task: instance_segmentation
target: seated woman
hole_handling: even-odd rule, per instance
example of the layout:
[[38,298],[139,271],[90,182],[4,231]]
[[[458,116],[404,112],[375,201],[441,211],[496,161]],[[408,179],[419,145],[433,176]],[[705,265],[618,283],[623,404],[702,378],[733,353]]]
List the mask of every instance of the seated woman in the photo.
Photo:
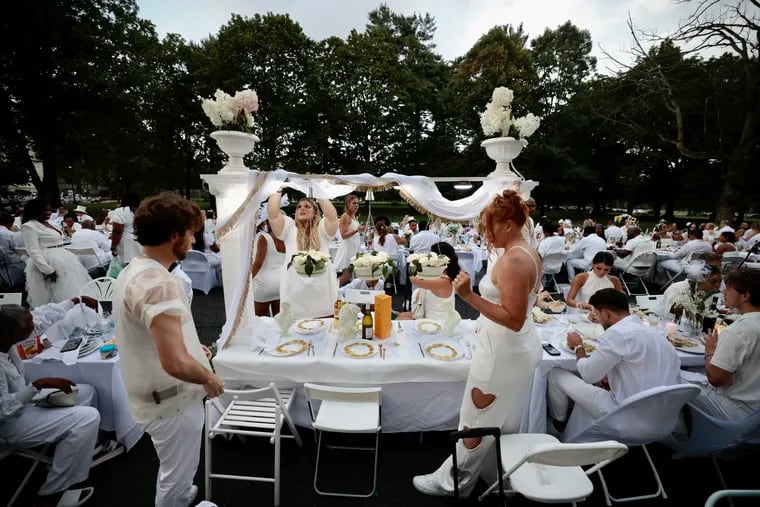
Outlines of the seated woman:
[[603,251],[596,254],[592,260],[592,267],[591,271],[585,272],[576,276],[570,289],[566,302],[569,306],[581,309],[591,310],[591,306],[588,303],[590,297],[600,289],[609,288],[614,288],[619,291],[623,292],[622,286],[618,278],[609,274],[614,263],[614,256],[609,252]]
[[398,255],[398,244],[392,231],[383,221],[377,221],[375,227],[375,234],[373,240],[373,250],[377,252],[384,252],[392,257]]
[[412,311],[399,313],[397,319],[405,320],[426,318],[436,320],[445,320],[451,305],[454,301],[454,292],[452,282],[460,270],[456,253],[454,249],[449,243],[439,242],[432,246],[431,251],[439,255],[444,255],[449,258],[449,263],[445,271],[440,277],[433,279],[427,279],[416,276],[410,278],[411,282],[418,287],[412,294]]
[[721,233],[718,237],[718,242],[713,246],[715,253],[720,254],[727,252],[732,252],[737,251],[735,244],[736,239],[735,234],[729,231],[726,231]]

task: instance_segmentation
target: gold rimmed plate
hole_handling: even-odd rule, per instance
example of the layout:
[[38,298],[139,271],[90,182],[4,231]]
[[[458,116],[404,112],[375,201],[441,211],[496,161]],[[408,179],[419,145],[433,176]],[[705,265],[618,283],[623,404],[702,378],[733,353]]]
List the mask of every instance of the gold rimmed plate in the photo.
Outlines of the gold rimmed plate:
[[325,320],[321,319],[304,319],[297,322],[294,327],[295,331],[301,334],[306,334],[306,335],[319,333],[327,328],[327,324]]
[[[588,340],[583,340],[583,346],[585,350],[586,354],[592,354],[596,349],[596,345]],[[565,339],[560,339],[557,344],[563,349],[567,351],[573,353],[572,349],[569,348]]]
[[296,355],[306,351],[309,343],[301,339],[294,339],[282,343],[272,349],[267,351],[268,354],[281,357]]
[[705,348],[701,342],[695,339],[681,336],[677,333],[672,333],[667,336],[668,341],[673,345],[676,350],[696,354],[704,354]]
[[443,330],[443,326],[438,322],[432,320],[426,319],[423,319],[416,321],[415,326],[416,331],[423,334],[435,334],[440,332]]
[[373,356],[378,353],[378,348],[376,344],[367,340],[352,340],[343,345],[341,348],[345,356],[356,359],[365,359]]
[[462,353],[456,345],[450,342],[435,342],[437,343],[432,343],[424,347],[425,352],[431,357],[438,360],[447,361],[452,361],[462,357]]

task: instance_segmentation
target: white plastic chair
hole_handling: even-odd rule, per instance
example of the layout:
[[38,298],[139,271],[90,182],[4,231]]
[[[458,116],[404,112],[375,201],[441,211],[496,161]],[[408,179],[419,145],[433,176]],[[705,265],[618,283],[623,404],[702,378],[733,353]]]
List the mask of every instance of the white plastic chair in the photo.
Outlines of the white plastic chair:
[[113,285],[115,279],[108,277],[101,277],[88,282],[80,291],[80,295],[92,297],[94,299],[100,302],[111,302],[113,298]]
[[[511,489],[507,493],[516,492],[533,501],[549,503],[570,502],[575,506],[577,501],[582,501],[592,493],[594,488],[589,476],[627,452],[627,445],[614,441],[569,444],[560,442],[553,436],[546,434],[520,433],[500,436],[500,447],[504,472],[501,480],[509,483]],[[498,480],[480,496],[479,501],[498,487]],[[586,471],[581,467],[591,465]]]
[[[212,494],[211,479],[227,479],[274,483],[274,505],[278,507],[280,498],[280,447],[282,438],[293,438],[302,447],[302,441],[289,412],[294,395],[294,389],[278,390],[274,383],[270,383],[268,387],[248,390],[226,390],[225,395],[232,395],[232,400],[226,407],[217,399],[207,399],[205,406],[205,427],[204,432],[205,454],[205,471],[204,475],[206,500],[210,500]],[[212,473],[212,439],[218,435],[233,435],[267,437],[274,446],[274,477],[248,476]],[[282,424],[287,423],[291,434],[281,434]],[[220,416],[214,423],[215,415]]]
[[0,306],[13,304],[16,305],[21,305],[22,301],[22,293],[0,293]]
[[612,501],[619,502],[638,500],[667,496],[656,468],[646,448],[646,444],[663,440],[672,433],[678,421],[680,412],[683,406],[699,394],[699,386],[685,384],[678,384],[669,386],[661,386],[645,390],[624,400],[616,409],[595,420],[579,405],[575,406],[568,422],[563,441],[570,443],[591,442],[607,440],[616,440],[630,446],[641,446],[650,467],[654,475],[658,490],[651,494],[622,498],[616,498],[609,494],[609,490],[600,469],[599,476],[602,483],[607,505],[610,506]]
[[747,256],[747,252],[725,252],[722,256],[721,269],[721,273],[725,275],[730,271],[738,267],[744,260]]
[[[41,463],[52,464],[52,458],[45,456],[50,444],[44,444],[40,451],[18,448],[5,444],[0,443],[0,461],[15,454],[16,455],[32,460],[32,464],[8,503],[6,507],[12,507],[18,498],[39,464]],[[4,487],[8,486],[6,482]]]
[[542,258],[543,273],[544,279],[544,287],[549,287],[549,282],[554,284],[555,291],[550,291],[551,294],[560,294],[561,290],[556,280],[555,276],[560,272],[565,261],[565,252],[559,252],[547,255]]
[[[336,387],[305,383],[304,390],[311,415],[312,425],[318,437],[317,446],[317,453],[313,483],[315,491],[320,495],[331,496],[368,498],[373,495],[376,489],[379,436],[381,429],[381,387],[359,388]],[[317,487],[323,432],[346,433],[375,434],[375,447],[333,446],[326,446],[333,449],[364,450],[374,452],[374,466],[372,490],[365,494],[322,491]],[[322,401],[317,412],[315,408],[313,401]]]
[[[638,295],[632,293],[628,284],[631,282],[638,282],[644,290],[644,294],[637,294],[640,295],[650,295],[643,279],[649,272],[652,268],[653,264],[658,260],[655,251],[647,251],[639,254],[632,258],[622,271],[620,279],[623,286],[628,295]],[[630,275],[634,279],[626,280],[626,275]]]
[[189,250],[185,258],[180,263],[182,269],[191,279],[193,289],[197,289],[207,294],[213,288],[219,286],[219,282],[216,273],[216,269],[211,267],[205,254],[195,250]]
[[461,269],[468,273],[470,277],[471,283],[471,287],[477,285],[477,273],[475,266],[474,253],[465,251],[458,251],[456,253],[459,265]]
[[675,452],[673,459],[710,456],[723,488],[728,488],[717,460],[720,457],[729,457],[733,454],[743,453],[749,450],[760,451],[760,410],[754,412],[745,418],[737,420],[723,420],[712,416],[692,404],[689,404],[692,422],[690,435],[686,443]]
[[747,490],[725,489],[714,492],[710,495],[704,505],[704,507],[714,507],[720,499],[729,498],[730,502],[732,497],[760,497],[760,490]]

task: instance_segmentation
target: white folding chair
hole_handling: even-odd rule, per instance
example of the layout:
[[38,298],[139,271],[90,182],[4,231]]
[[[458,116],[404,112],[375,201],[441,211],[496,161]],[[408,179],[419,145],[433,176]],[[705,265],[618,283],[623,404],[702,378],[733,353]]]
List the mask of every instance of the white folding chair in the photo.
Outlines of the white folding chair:
[[699,394],[699,387],[687,384],[655,387],[641,392],[626,399],[614,410],[595,420],[578,405],[574,407],[562,440],[569,443],[593,442],[613,439],[631,446],[641,446],[645,456],[653,473],[657,486],[657,491],[651,494],[622,498],[617,498],[610,495],[608,487],[601,470],[599,474],[608,507],[613,502],[622,502],[667,496],[656,468],[646,448],[646,444],[663,440],[671,434],[677,424],[680,412],[683,406]]
[[680,277],[684,274],[686,266],[690,264],[692,257],[692,253],[689,253],[679,264],[679,269],[675,271],[668,270],[666,269],[665,271],[668,278],[662,286],[664,290],[665,289],[674,282]]
[[212,288],[217,287],[219,283],[216,272],[216,269],[211,267],[205,254],[195,250],[191,250],[187,252],[185,259],[180,262],[182,269],[191,279],[193,289],[197,289],[207,294]]
[[17,305],[22,305],[22,293],[0,293],[0,306],[12,304]]
[[[502,480],[510,485],[509,493],[516,492],[533,501],[549,503],[570,502],[575,506],[577,501],[582,501],[592,493],[594,488],[589,476],[627,452],[627,446],[614,440],[599,442],[570,444],[560,442],[553,436],[546,434],[519,433],[500,436],[500,442],[503,470]],[[482,500],[498,487],[498,480],[488,488],[478,499]],[[592,465],[586,471],[581,467]]]
[[40,451],[18,448],[5,444],[0,443],[0,461],[13,455],[17,455],[31,460],[32,464],[14,493],[6,507],[12,507],[22,492],[37,467],[41,463],[45,463],[49,465],[52,463],[52,458],[48,457],[46,454],[50,444],[44,444]]
[[724,489],[712,493],[705,502],[704,507],[714,507],[720,499],[729,498],[730,502],[732,497],[760,497],[760,490],[752,490]]
[[[207,399],[205,406],[205,427],[204,432],[205,454],[205,471],[204,476],[206,500],[210,500],[212,494],[211,479],[227,479],[274,483],[274,505],[278,507],[280,498],[280,447],[282,438],[294,438],[300,447],[302,442],[289,412],[295,393],[293,389],[279,390],[272,382],[268,387],[248,390],[226,390],[224,394],[232,396],[232,400],[226,407],[217,399]],[[274,446],[274,477],[249,476],[212,473],[212,439],[218,435],[233,435],[267,437]],[[291,434],[282,434],[282,423],[287,423]],[[220,416],[214,423],[215,415]]]
[[748,253],[742,252],[725,252],[722,256],[721,269],[721,273],[725,275],[730,271],[738,267],[744,260]]
[[[639,254],[632,258],[621,274],[620,280],[625,290],[628,295],[643,295],[641,294],[633,294],[630,289],[629,283],[634,282],[638,282],[644,291],[644,295],[650,295],[643,279],[649,272],[657,259],[655,251],[647,251]],[[632,279],[626,280],[626,275],[630,275]]]
[[642,311],[648,311],[655,310],[659,309],[662,304],[664,297],[661,293],[660,295],[643,295],[635,296],[636,304]]
[[[359,388],[336,387],[305,383],[304,390],[311,415],[312,425],[318,437],[316,462],[313,482],[315,491],[321,495],[331,496],[367,498],[373,495],[376,489],[379,436],[381,429],[381,387]],[[372,490],[365,494],[321,491],[318,487],[318,475],[323,433],[344,433],[375,434],[375,447],[333,446],[325,446],[334,449],[374,451],[374,466]],[[321,401],[318,411],[315,411],[314,401]]]
[[548,291],[552,294],[560,294],[561,290],[556,280],[555,276],[560,272],[565,261],[565,252],[559,252],[547,255],[542,258],[543,273],[544,281],[543,283],[545,288],[550,287],[550,282],[554,284],[555,291]]
[[691,431],[685,444],[677,450],[673,457],[674,459],[710,456],[719,479],[724,489],[728,488],[718,463],[717,458],[760,451],[760,409],[742,419],[736,420],[724,420],[713,417],[694,405],[689,403],[689,410],[691,414]]

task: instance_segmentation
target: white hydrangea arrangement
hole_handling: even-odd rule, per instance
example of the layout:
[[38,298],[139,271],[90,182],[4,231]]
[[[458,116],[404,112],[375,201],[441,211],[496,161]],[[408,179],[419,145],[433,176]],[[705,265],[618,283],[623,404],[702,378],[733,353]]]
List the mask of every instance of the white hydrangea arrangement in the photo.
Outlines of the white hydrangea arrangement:
[[258,111],[259,107],[258,96],[254,90],[244,89],[237,92],[233,97],[221,90],[217,89],[213,99],[204,99],[202,102],[202,109],[211,121],[213,125],[221,129],[251,133],[254,122],[252,113]]
[[449,258],[444,255],[439,255],[433,252],[428,253],[410,254],[407,259],[410,273],[413,275],[427,270],[424,268],[437,268],[434,270],[442,272],[449,263]]
[[511,106],[514,96],[513,91],[505,87],[498,87],[494,89],[491,100],[486,106],[486,110],[481,115],[481,126],[485,135],[488,136],[499,135],[503,137],[510,136],[517,137],[527,144],[526,138],[530,137],[540,127],[540,118],[530,113],[522,117],[516,118],[512,116]]
[[330,260],[330,256],[319,250],[309,250],[307,251],[300,251],[293,255],[287,267],[289,268],[293,266],[297,273],[301,275],[310,276],[322,273],[325,271],[326,265]]
[[460,224],[456,223],[451,223],[446,225],[446,229],[447,235],[451,237],[455,237],[459,235],[461,233],[462,227]]
[[386,278],[396,271],[395,265],[386,252],[373,252],[369,253],[357,253],[351,261],[349,265],[349,270],[359,278],[373,280],[381,277]]

